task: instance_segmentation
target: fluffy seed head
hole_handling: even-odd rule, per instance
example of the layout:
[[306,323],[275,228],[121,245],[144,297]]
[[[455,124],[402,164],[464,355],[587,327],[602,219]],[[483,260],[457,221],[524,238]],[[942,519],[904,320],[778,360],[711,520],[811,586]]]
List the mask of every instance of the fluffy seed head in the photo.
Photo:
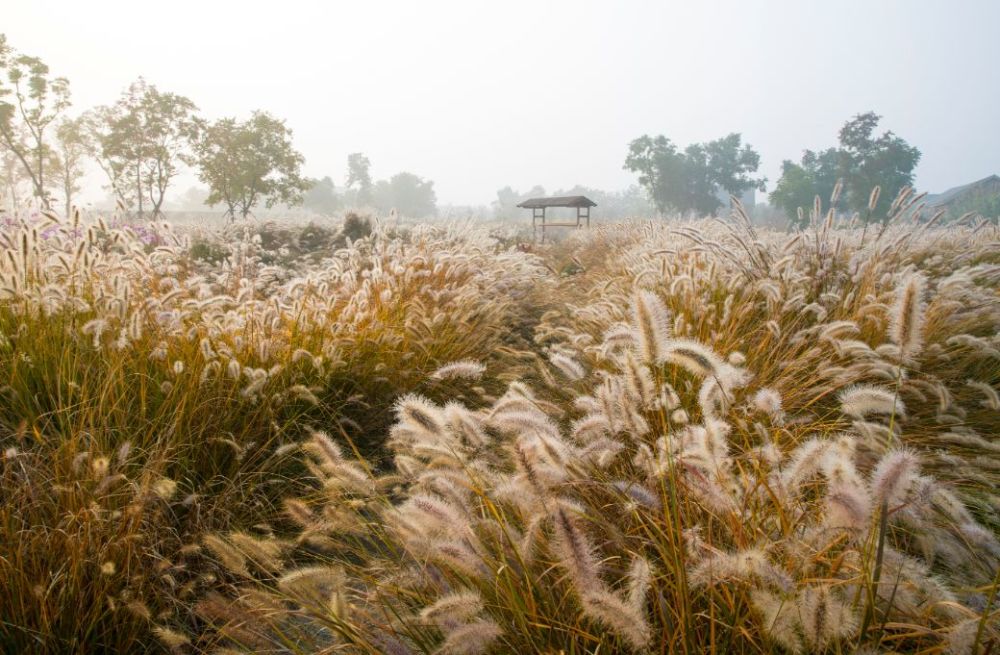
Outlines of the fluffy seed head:
[[633,299],[632,307],[633,325],[636,341],[639,346],[639,352],[645,362],[652,363],[661,361],[665,354],[666,348],[670,340],[670,313],[657,295],[647,290],[638,290]]
[[890,508],[903,504],[912,485],[919,474],[919,461],[915,453],[904,449],[890,451],[880,461],[873,473],[871,486],[874,499],[879,503],[887,503]]
[[879,387],[864,385],[857,385],[847,389],[839,394],[842,412],[849,416],[861,419],[871,414],[875,414],[900,417],[905,417],[905,407],[897,395]]
[[444,365],[433,372],[430,377],[437,380],[458,379],[466,379],[473,380],[478,379],[482,376],[486,369],[484,365],[478,362],[471,360],[461,360]]
[[889,334],[891,341],[899,346],[901,355],[904,359],[911,359],[918,355],[923,345],[923,333],[925,318],[924,296],[926,283],[926,279],[921,273],[909,273],[897,289],[895,301],[890,311]]

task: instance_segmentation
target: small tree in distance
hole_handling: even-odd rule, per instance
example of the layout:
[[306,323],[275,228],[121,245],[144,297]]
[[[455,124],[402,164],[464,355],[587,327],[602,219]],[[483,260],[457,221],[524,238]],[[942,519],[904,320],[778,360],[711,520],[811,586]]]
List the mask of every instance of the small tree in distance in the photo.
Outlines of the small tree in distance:
[[180,171],[179,164],[190,162],[190,146],[197,136],[198,121],[195,115],[197,108],[192,101],[181,95],[160,91],[140,77],[127,88],[118,101],[112,106],[95,110],[88,119],[99,121],[94,134],[100,153],[97,158],[111,179],[117,195],[126,207],[136,206],[140,219],[145,213],[145,206],[149,206],[154,217],[160,215],[168,186]]
[[371,164],[369,158],[361,152],[348,154],[348,177],[346,183],[347,189],[356,189],[357,194],[355,200],[358,205],[364,205],[372,201],[372,194],[373,184],[370,172],[370,168]]
[[38,58],[17,53],[7,44],[5,35],[0,34],[0,72],[4,73],[0,79],[0,145],[14,153],[31,182],[34,193],[45,207],[49,207],[49,199],[46,190],[46,164],[51,151],[45,137],[47,130],[63,113],[71,105],[68,79],[61,77],[51,78],[48,66]]
[[437,200],[432,181],[424,179],[412,173],[404,171],[396,174],[388,180],[380,180],[375,184],[373,193],[375,206],[379,211],[388,212],[395,209],[403,215],[410,217],[425,217],[437,214]]
[[[786,159],[782,165],[782,175],[770,196],[771,204],[782,209],[793,224],[798,224],[798,209],[812,206],[814,197],[829,198],[838,181],[843,181],[844,192],[835,206],[836,210],[858,212],[868,218],[885,220],[890,205],[901,189],[913,184],[913,173],[921,155],[920,151],[890,131],[877,136],[875,132],[881,117],[872,111],[856,116],[844,124],[838,135],[839,147],[816,152],[806,149],[799,164]],[[883,189],[875,206],[869,213],[868,204],[871,191],[876,185]]]
[[300,173],[304,157],[292,146],[292,132],[282,121],[263,111],[255,111],[249,120],[240,122],[233,118],[222,119],[203,127],[202,137],[196,145],[196,158],[200,171],[199,178],[211,189],[205,204],[212,206],[222,203],[227,207],[226,216],[232,219],[238,215],[245,219],[261,201],[269,208],[280,202],[290,205],[298,204],[309,185]]
[[681,151],[664,135],[652,137],[646,135],[631,141],[624,168],[638,174],[638,181],[661,214],[671,210],[683,213],[695,212],[701,215],[714,214],[722,204],[719,195],[722,191],[738,196],[750,189],[763,189],[765,180],[752,177],[759,167],[759,154],[749,145],[743,145],[740,133],[733,133],[725,137],[702,144],[692,144]]
[[84,162],[90,150],[84,125],[84,119],[65,119],[56,125],[54,147],[50,155],[50,167],[59,183],[63,197],[66,217],[71,216],[74,196],[80,191],[79,181],[85,173]]

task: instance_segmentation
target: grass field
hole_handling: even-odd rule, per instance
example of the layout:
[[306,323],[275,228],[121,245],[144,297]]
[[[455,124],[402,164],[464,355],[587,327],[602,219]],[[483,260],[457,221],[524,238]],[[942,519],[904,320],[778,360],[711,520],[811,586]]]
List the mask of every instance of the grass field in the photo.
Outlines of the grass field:
[[757,230],[740,210],[724,220],[603,225],[543,246],[474,226],[373,226],[356,216],[337,227],[247,224],[205,231],[42,214],[6,217],[0,241],[0,641],[2,652],[353,653],[983,653],[1000,651],[1000,230],[988,222],[935,225],[914,220],[908,198],[899,198],[892,222],[865,225],[814,209],[811,228],[795,233]]

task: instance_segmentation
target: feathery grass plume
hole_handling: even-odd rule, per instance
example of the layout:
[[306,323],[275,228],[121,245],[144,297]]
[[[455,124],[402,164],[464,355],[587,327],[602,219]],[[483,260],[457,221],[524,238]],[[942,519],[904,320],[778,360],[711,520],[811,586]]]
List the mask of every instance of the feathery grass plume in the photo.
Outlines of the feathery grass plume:
[[647,559],[641,556],[635,556],[628,574],[628,588],[627,601],[629,606],[637,613],[643,613],[646,606],[646,600],[649,592],[651,580],[651,568]]
[[601,345],[601,356],[606,359],[614,356],[621,351],[636,348],[637,346],[635,331],[630,325],[623,323],[619,323],[607,329],[602,336]]
[[827,585],[810,585],[801,590],[796,603],[803,635],[807,644],[812,652],[821,652],[841,641],[855,637],[859,628],[858,617],[849,604]]
[[886,453],[879,462],[872,474],[871,487],[874,500],[878,503],[887,503],[890,509],[897,507],[905,503],[908,495],[919,474],[919,461],[917,455],[911,451],[904,449],[898,449]]
[[178,651],[191,643],[190,638],[186,635],[170,628],[163,626],[157,626],[153,628],[153,632],[158,639],[168,648],[173,651]]
[[467,516],[457,507],[439,497],[423,493],[411,495],[396,511],[401,520],[424,535],[439,534],[460,534],[469,530],[469,521]]
[[161,478],[152,485],[152,490],[155,495],[165,501],[169,501],[175,494],[178,486],[175,480],[167,478]]
[[506,411],[495,414],[489,418],[488,424],[501,431],[512,434],[531,433],[545,434],[557,438],[559,434],[558,427],[543,413],[536,408],[531,411]]
[[602,413],[591,413],[573,422],[571,430],[572,436],[581,443],[588,443],[606,435],[610,433],[610,425],[606,416]]
[[231,544],[249,560],[266,572],[273,573],[280,571],[283,565],[282,555],[285,550],[284,545],[274,539],[268,540],[259,539],[243,532],[230,532],[227,536]]
[[290,519],[300,527],[307,528],[311,526],[315,521],[315,515],[305,502],[299,499],[290,498],[283,501],[285,513]]
[[479,593],[473,590],[462,590],[453,592],[441,597],[431,605],[424,608],[419,614],[422,620],[438,624],[446,624],[450,622],[463,622],[473,618],[483,610],[483,604]]
[[330,600],[332,595],[342,591],[346,581],[344,572],[340,567],[317,565],[302,567],[291,571],[278,580],[277,585],[279,590],[293,600],[305,606],[320,607],[325,607]]
[[[440,539],[427,544],[425,555],[439,564],[453,569],[470,578],[484,578],[489,572],[479,555],[474,552],[466,542]],[[424,545],[420,544],[421,550],[424,550]]]
[[831,447],[831,442],[817,437],[813,437],[798,446],[791,454],[787,466],[781,467],[780,479],[783,489],[790,494],[798,493],[806,481],[820,470],[824,462],[824,457]]
[[549,355],[549,362],[568,379],[571,381],[579,380],[585,377],[586,372],[581,364],[569,356],[558,352],[554,352]]
[[324,469],[324,470],[329,471],[344,461],[341,449],[332,439],[328,434],[322,431],[311,430],[309,441],[302,445],[303,450],[311,454]]
[[478,379],[482,376],[486,369],[485,365],[475,361],[466,359],[449,363],[435,370],[430,376],[433,379],[439,380],[456,379],[465,379],[474,380]]
[[613,487],[630,499],[630,501],[650,509],[660,509],[662,504],[659,497],[637,482],[625,480],[617,480],[613,482]]
[[432,403],[426,399],[416,394],[411,394],[403,397],[396,403],[395,410],[399,422],[423,437],[432,441],[440,438],[446,433],[443,417],[440,410]]
[[926,279],[922,273],[910,273],[904,279],[897,289],[896,298],[889,313],[889,335],[892,342],[899,346],[901,355],[905,359],[911,359],[920,353],[923,345],[923,333],[925,318],[924,292],[926,284]]
[[572,514],[579,510],[561,499],[551,511],[555,537],[553,545],[561,567],[568,573],[576,591],[581,595],[599,588],[601,584],[599,579],[600,565],[595,555],[595,550],[589,539],[579,527]]
[[841,392],[838,396],[841,406],[841,411],[851,417],[862,419],[869,415],[874,414],[905,418],[905,406],[898,396],[882,388],[869,385],[855,385]]
[[665,354],[667,345],[671,339],[670,326],[670,313],[658,296],[650,291],[641,289],[636,291],[632,303],[632,314],[635,339],[639,347],[639,353],[645,362],[650,364],[661,362]]
[[627,351],[622,368],[627,391],[643,409],[652,408],[657,400],[656,393],[656,386],[648,366],[640,363],[632,353]]
[[227,541],[218,535],[209,534],[202,537],[202,542],[212,553],[225,568],[231,572],[244,577],[249,577],[249,572],[247,568],[246,558],[239,550],[235,548]]
[[642,651],[647,647],[651,639],[651,631],[647,620],[642,611],[638,610],[629,603],[624,601],[615,594],[603,588],[594,588],[583,593],[580,600],[582,609],[585,616],[607,628],[627,642],[633,650]]
[[503,631],[496,622],[486,619],[482,619],[461,625],[448,631],[445,641],[435,653],[439,655],[480,655],[487,652],[497,640],[503,636]]
[[550,497],[549,486],[562,479],[561,472],[553,471],[551,467],[542,462],[537,448],[534,443],[522,437],[517,439],[513,445],[514,463],[520,473],[514,482],[516,486],[518,482],[523,481],[534,496],[534,502],[543,502]]
[[872,502],[867,486],[860,478],[847,454],[831,449],[823,457],[823,471],[829,482],[823,499],[824,503],[823,524],[827,527],[854,531],[863,535],[870,526]]
[[314,406],[320,406],[321,402],[312,389],[304,385],[298,384],[292,386],[288,389],[288,393],[300,400]]
[[777,418],[783,415],[781,396],[774,389],[768,388],[762,388],[756,392],[752,400],[754,408],[763,413],[773,418]]
[[659,361],[663,363],[670,363],[680,366],[695,376],[703,378],[708,377],[718,377],[723,364],[713,351],[697,341],[686,339],[676,339],[669,342]]
[[981,402],[982,406],[992,410],[1000,410],[1000,393],[990,385],[980,381],[972,380],[968,380],[967,385],[981,392],[986,398]]
[[491,440],[484,430],[479,419],[468,409],[459,403],[451,402],[445,405],[444,410],[445,419],[453,434],[457,436],[465,445],[471,448],[480,448],[486,446]]
[[944,652],[948,655],[976,655],[980,652],[989,652],[989,648],[982,650],[976,648],[977,642],[981,646],[987,646],[990,631],[988,627],[988,621],[984,627],[984,620],[979,617],[973,617],[957,623],[949,627],[944,638]]
[[728,581],[735,581],[745,583],[760,581],[782,591],[789,591],[792,587],[792,580],[788,573],[775,566],[769,561],[765,552],[759,548],[751,548],[732,553],[718,552],[701,560],[690,570],[688,578],[693,586],[711,586]]
[[752,589],[750,593],[752,607],[762,618],[762,629],[770,638],[790,652],[796,654],[806,652],[807,648],[803,641],[802,631],[798,618],[796,599],[764,589]]
[[867,207],[869,212],[873,212],[877,205],[881,192],[881,185],[876,185],[871,190]]
[[104,478],[108,474],[110,462],[108,458],[103,456],[95,457],[91,459],[90,463],[93,476],[98,479]]

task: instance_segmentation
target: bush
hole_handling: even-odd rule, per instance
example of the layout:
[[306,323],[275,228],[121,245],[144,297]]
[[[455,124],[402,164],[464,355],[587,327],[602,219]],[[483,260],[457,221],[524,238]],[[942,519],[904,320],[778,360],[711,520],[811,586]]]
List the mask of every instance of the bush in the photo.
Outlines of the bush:
[[341,231],[342,236],[352,241],[356,241],[370,236],[373,230],[371,217],[353,212],[347,212]]

